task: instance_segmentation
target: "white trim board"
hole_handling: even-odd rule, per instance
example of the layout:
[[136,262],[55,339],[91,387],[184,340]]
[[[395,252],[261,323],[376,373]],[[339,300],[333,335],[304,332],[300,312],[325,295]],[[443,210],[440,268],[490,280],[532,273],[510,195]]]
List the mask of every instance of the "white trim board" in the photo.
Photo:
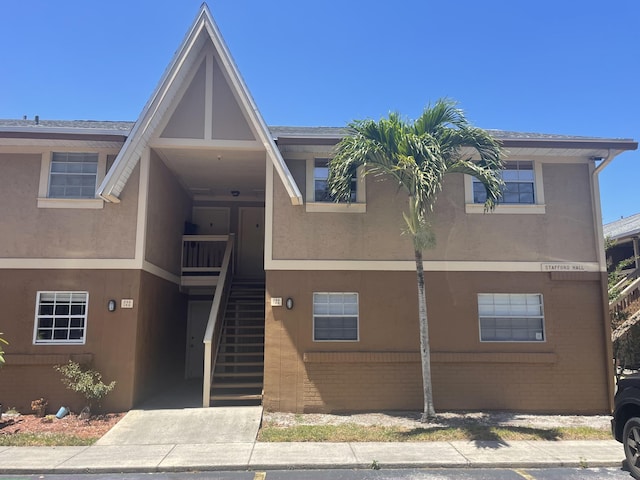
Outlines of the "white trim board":
[[144,261],[141,267],[136,259],[72,259],[50,258],[2,258],[0,261],[0,270],[70,270],[74,269],[81,270],[142,270],[173,283],[180,285],[180,280],[179,276],[165,270],[149,262]]
[[[415,261],[378,261],[356,260],[278,260],[268,259],[265,265],[265,270],[340,271],[415,271]],[[551,262],[484,261],[423,261],[424,271],[499,272],[550,272],[544,266]],[[580,272],[602,272],[597,262],[554,262],[554,264],[564,263],[569,267],[577,265],[581,267]]]

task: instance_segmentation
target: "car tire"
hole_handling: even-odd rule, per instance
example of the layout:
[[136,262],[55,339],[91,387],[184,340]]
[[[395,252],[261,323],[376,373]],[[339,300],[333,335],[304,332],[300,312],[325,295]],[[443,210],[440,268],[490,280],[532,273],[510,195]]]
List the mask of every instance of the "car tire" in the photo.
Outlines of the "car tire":
[[625,423],[623,433],[623,445],[628,467],[630,472],[635,479],[640,479],[640,418],[636,417],[632,417]]

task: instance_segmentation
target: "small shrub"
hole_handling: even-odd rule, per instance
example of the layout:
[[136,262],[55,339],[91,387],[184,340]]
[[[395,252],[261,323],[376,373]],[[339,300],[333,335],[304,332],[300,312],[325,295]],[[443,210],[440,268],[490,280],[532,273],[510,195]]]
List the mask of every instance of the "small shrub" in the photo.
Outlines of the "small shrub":
[[38,398],[40,399],[33,400],[31,403],[31,407],[32,411],[34,411],[36,415],[40,417],[44,417],[48,403],[44,398]]
[[67,388],[83,395],[87,402],[87,406],[90,409],[94,401],[99,405],[102,398],[112,391],[116,384],[115,380],[106,385],[102,380],[102,376],[99,372],[89,369],[84,369],[76,362],[70,360],[66,365],[56,365],[54,368],[63,375],[61,380]]
[[0,368],[5,363],[4,354],[5,352],[3,351],[2,344],[8,345],[8,342],[2,337],[3,333],[1,331],[0,333]]

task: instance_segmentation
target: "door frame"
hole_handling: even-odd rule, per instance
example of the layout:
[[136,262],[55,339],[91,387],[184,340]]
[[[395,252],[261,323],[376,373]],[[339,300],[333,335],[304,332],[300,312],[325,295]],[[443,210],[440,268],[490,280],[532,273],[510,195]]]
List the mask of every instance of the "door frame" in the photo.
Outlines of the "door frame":
[[255,278],[264,276],[264,259],[265,237],[266,233],[265,224],[265,215],[266,211],[264,206],[242,206],[238,208],[238,225],[237,229],[238,233],[237,237],[237,250],[236,267],[235,271],[238,276],[243,276],[240,272],[240,262],[243,255],[242,246],[243,234],[244,236],[243,227],[243,212],[251,210],[255,211],[259,209],[262,213],[261,219],[262,225],[262,231],[263,233],[261,242],[262,258],[262,275],[257,275]]

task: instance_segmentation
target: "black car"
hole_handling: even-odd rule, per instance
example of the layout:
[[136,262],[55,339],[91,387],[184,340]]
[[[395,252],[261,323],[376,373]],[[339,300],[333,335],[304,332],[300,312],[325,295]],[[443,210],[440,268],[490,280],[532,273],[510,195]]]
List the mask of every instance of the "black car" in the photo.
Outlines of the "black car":
[[612,422],[612,432],[616,440],[623,443],[625,455],[629,469],[634,478],[640,479],[640,374],[618,379],[615,399],[615,403]]

